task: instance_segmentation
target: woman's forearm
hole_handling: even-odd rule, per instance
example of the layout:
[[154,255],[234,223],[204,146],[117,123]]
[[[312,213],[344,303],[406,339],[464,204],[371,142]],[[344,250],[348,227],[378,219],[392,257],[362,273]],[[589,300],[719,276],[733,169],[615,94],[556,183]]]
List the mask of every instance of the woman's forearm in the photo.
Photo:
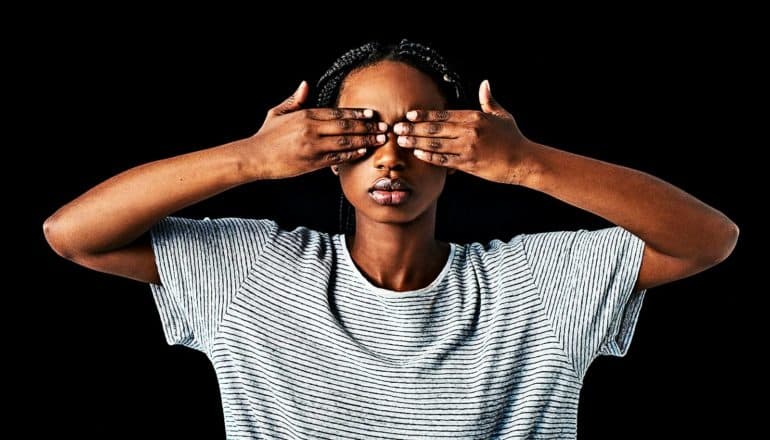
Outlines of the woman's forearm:
[[530,142],[528,148],[531,152],[518,175],[523,176],[519,184],[548,194],[567,203],[595,214],[634,233],[654,249],[669,256],[698,262],[707,265],[722,261],[733,251],[738,235],[738,227],[724,214],[671,184],[644,172],[583,156],[540,144]]
[[44,222],[44,230],[46,238],[55,251],[66,258],[74,259],[79,255],[97,254],[111,251],[130,244],[165,216],[241,184],[257,180],[259,161],[249,157],[251,138],[140,165],[121,173],[101,183],[59,209]]

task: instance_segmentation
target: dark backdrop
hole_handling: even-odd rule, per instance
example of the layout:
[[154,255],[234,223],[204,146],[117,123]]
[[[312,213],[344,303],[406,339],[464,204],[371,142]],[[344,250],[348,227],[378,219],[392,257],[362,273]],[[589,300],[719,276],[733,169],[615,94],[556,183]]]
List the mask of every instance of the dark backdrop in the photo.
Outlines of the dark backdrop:
[[[458,67],[474,97],[479,81],[489,77],[495,97],[516,117],[523,132],[535,141],[646,171],[680,187],[733,218],[743,230],[736,252],[724,263],[704,273],[649,291],[629,354],[624,358],[599,358],[587,372],[579,414],[580,438],[624,438],[691,437],[722,432],[735,435],[744,429],[752,407],[745,398],[758,386],[748,365],[751,331],[745,290],[736,283],[749,260],[745,247],[752,239],[748,213],[739,206],[748,184],[745,168],[749,149],[740,129],[749,124],[737,99],[745,94],[751,36],[683,16],[669,20],[659,16],[619,19],[599,27],[581,22],[566,26],[552,22],[523,28],[517,18],[503,25],[481,18],[472,30],[423,25],[408,20],[403,31],[385,19],[319,32],[317,26],[294,26],[291,17],[275,16],[225,22],[172,20],[177,28],[164,21],[107,19],[60,26],[27,54],[30,82],[25,109],[34,125],[20,148],[35,171],[25,185],[35,191],[29,224],[34,261],[43,263],[32,289],[24,289],[25,313],[17,329],[31,358],[19,368],[33,379],[16,406],[37,420],[26,429],[87,438],[111,437],[115,432],[137,437],[224,438],[223,416],[214,372],[204,355],[182,347],[166,345],[151,294],[147,285],[92,272],[59,258],[46,247],[40,227],[48,214],[105,178],[141,163],[253,135],[267,110],[292,92],[301,79],[315,80],[342,51],[375,37],[408,37],[435,45]],[[487,182],[460,172],[449,181],[439,204],[438,238],[462,242],[509,238],[518,233],[607,226],[607,221],[534,191]],[[192,217],[236,216],[273,218],[286,228],[302,225],[330,232],[336,227],[339,185],[328,168],[298,178],[254,183],[223,194],[182,212]],[[265,30],[267,20],[284,30]]]

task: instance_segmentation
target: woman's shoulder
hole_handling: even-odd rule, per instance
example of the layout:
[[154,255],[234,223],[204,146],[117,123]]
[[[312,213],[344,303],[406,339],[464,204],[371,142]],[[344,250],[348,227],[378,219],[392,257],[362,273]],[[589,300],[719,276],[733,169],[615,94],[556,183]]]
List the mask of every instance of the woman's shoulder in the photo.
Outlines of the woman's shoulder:
[[622,228],[616,226],[596,230],[580,229],[569,230],[569,229],[546,231],[523,231],[511,234],[506,237],[499,237],[470,241],[459,245],[466,249],[471,254],[478,254],[487,257],[505,254],[526,253],[535,249],[542,253],[551,253],[563,251],[563,248],[568,246],[576,240],[593,239],[604,236],[622,234]]
[[335,234],[304,225],[285,222],[271,218],[220,217],[216,218],[207,217],[198,219],[186,217],[167,217],[153,228],[153,244],[171,246],[181,251],[188,248],[205,249],[209,252],[216,252],[234,256],[245,255],[252,260],[263,254],[272,255],[276,261],[308,261],[312,259],[324,259],[333,254]]
[[518,233],[505,237],[497,237],[491,238],[470,240],[456,243],[457,246],[464,249],[471,253],[476,253],[489,254],[502,252],[519,245],[526,235],[525,233]]
[[163,219],[154,226],[154,230],[162,230],[168,232],[173,232],[189,236],[192,235],[212,236],[217,235],[227,235],[249,233],[258,233],[262,234],[281,229],[280,225],[272,219],[264,218],[222,217],[213,218],[209,217],[199,218],[176,216],[168,216]]

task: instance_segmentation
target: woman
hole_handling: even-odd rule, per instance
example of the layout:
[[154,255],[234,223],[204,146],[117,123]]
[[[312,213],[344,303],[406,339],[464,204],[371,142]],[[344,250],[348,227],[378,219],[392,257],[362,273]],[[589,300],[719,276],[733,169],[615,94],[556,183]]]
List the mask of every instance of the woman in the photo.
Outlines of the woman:
[[[304,81],[290,98],[270,110],[260,130],[247,139],[142,165],[108,179],[58,210],[43,225],[47,240],[57,253],[85,267],[150,283],[168,343],[198,349],[211,359],[220,385],[228,438],[521,438],[574,438],[579,394],[586,369],[598,355],[623,356],[628,349],[646,289],[702,272],[729,257],[738,238],[738,227],[727,217],[681,190],[648,174],[542,145],[523,136],[512,117],[492,96],[488,81],[479,88],[480,111],[459,107],[462,95],[459,79],[439,54],[425,46],[404,40],[397,45],[368,44],[344,54],[317,83],[315,106],[308,105],[310,88]],[[436,203],[448,175],[458,170],[495,182],[532,188],[600,216],[617,226],[605,229],[518,234],[511,239],[461,245],[435,240]],[[183,208],[244,183],[295,176],[329,166],[339,179],[346,200],[354,207],[354,220],[342,215],[343,233],[332,234],[301,227],[286,231],[271,219],[187,219],[169,216]]]

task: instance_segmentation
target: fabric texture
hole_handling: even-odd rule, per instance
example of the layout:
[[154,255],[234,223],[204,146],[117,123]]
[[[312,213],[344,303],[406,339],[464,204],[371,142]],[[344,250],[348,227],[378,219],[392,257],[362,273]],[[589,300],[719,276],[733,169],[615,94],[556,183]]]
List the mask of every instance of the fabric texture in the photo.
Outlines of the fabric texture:
[[150,284],[167,343],[202,351],[210,360],[218,377],[228,439],[265,438],[310,439],[575,438],[579,395],[586,370],[598,355],[624,356],[628,350],[646,291],[632,292],[642,261],[644,241],[619,226],[602,229],[519,234],[510,239],[451,245],[450,256],[434,281],[422,289],[400,292],[376,287],[362,274],[349,254],[344,236],[301,227],[287,231],[271,219],[191,219],[168,217],[151,229],[152,243],[162,285]]

